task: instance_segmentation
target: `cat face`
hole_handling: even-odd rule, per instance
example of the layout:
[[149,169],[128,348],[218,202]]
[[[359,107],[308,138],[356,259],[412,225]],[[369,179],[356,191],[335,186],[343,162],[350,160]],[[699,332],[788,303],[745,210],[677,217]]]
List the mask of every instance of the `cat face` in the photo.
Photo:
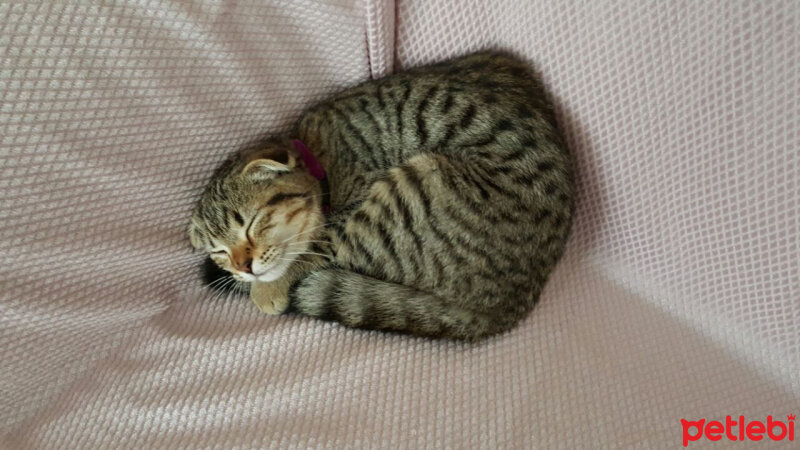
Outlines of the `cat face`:
[[189,230],[189,237],[194,247],[206,251],[214,262],[232,274],[235,279],[248,282],[258,281],[269,282],[280,278],[299,255],[307,251],[314,231],[324,223],[319,183],[301,165],[293,153],[276,145],[223,165],[204,193],[193,214]]

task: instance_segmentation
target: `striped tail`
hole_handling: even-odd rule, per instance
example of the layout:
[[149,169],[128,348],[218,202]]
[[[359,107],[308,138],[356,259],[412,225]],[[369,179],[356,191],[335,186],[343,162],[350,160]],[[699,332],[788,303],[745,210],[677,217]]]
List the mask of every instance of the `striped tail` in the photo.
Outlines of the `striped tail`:
[[317,318],[339,322],[348,327],[401,332],[425,337],[476,340],[504,331],[514,324],[502,325],[488,314],[472,311],[453,304],[433,294],[410,287],[380,280],[343,269],[331,268],[313,272],[293,285],[289,293],[290,310]]

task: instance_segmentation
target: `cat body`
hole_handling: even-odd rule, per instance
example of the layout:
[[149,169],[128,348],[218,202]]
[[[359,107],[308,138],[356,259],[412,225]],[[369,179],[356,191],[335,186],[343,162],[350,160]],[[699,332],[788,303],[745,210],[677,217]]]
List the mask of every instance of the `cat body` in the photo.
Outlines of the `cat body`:
[[[269,251],[251,244],[254,261],[288,241],[294,246],[284,250],[280,270],[274,269],[267,278],[280,275],[274,289],[258,286],[261,298],[270,297],[269,313],[289,310],[359,328],[398,331],[421,336],[476,340],[508,330],[526,316],[538,298],[548,276],[563,252],[569,232],[574,204],[570,157],[557,130],[552,109],[528,65],[503,53],[484,52],[370,81],[344,91],[307,110],[290,134],[275,138],[262,155],[241,155],[214,179],[248,179],[258,197],[294,175],[303,187],[292,191],[293,208],[307,208],[303,223],[277,237],[244,235],[247,241],[272,241]],[[207,224],[214,201],[226,203],[225,209],[237,210],[237,201],[225,200],[225,182],[212,182],[197,207],[190,232],[197,247],[209,248],[211,229]],[[310,179],[303,162],[291,147],[289,139],[300,139],[315,155],[327,173],[329,192]],[[285,165],[278,172],[249,175],[247,169],[266,160]],[[228,235],[228,267],[236,276],[234,238]],[[263,228],[257,206],[250,205],[238,218],[246,216]],[[262,282],[254,265],[251,279],[240,272],[243,281]],[[322,213],[322,199],[329,200],[331,212],[326,218]],[[289,217],[289,211],[271,213]],[[223,222],[231,223],[229,210]]]

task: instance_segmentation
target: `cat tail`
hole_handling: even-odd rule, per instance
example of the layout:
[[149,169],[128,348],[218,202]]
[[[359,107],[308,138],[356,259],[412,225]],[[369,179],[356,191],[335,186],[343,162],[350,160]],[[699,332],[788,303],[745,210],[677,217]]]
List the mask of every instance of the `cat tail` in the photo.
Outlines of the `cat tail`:
[[503,331],[507,327],[500,328],[497,319],[488,314],[465,309],[434,294],[399,284],[384,281],[354,272],[336,268],[327,268],[313,272],[293,285],[289,292],[290,311],[322,319],[335,321],[352,328],[401,332],[424,337],[469,340],[478,340]]

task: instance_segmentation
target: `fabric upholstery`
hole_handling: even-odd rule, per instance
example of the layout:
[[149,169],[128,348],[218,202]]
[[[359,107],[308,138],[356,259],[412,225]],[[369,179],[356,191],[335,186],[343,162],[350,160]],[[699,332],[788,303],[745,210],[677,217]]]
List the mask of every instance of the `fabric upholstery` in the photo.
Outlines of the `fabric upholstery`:
[[[800,412],[800,13],[796,2],[507,1],[375,0],[180,2],[140,0],[114,3],[0,2],[0,362],[0,448],[675,448],[681,444],[680,419],[783,416]],[[475,346],[351,330],[305,317],[263,317],[247,299],[212,294],[201,286],[198,270],[202,255],[192,253],[183,234],[191,206],[214,167],[230,152],[252,145],[295,120],[302,109],[327,94],[370,77],[487,47],[506,47],[527,57],[541,74],[557,106],[559,121],[576,160],[580,198],[572,241],[535,311],[514,331]]]

